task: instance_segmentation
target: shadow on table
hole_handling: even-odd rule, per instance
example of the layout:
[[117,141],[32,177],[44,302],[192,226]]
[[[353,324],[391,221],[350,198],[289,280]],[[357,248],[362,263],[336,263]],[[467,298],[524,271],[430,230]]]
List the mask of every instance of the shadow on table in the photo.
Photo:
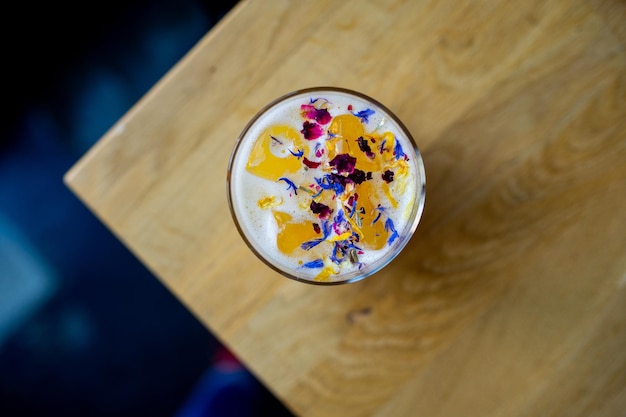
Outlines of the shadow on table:
[[10,61],[15,63],[5,94],[6,103],[11,103],[0,144],[0,416],[76,415],[103,416],[171,415],[290,416],[289,412],[226,350],[120,243],[62,184],[63,173],[135,102],[233,5],[234,1],[213,2],[167,0],[154,2],[140,0],[89,5],[89,10],[70,2],[17,5],[14,17],[25,20],[11,36]]

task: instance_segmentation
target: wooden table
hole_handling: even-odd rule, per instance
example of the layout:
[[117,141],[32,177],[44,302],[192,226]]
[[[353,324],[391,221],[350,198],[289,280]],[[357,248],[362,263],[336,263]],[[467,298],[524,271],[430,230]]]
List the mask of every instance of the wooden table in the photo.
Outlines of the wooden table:
[[[206,326],[231,348],[264,383],[299,416],[623,416],[626,409],[626,4],[620,0],[439,1],[258,1],[243,1],[203,39],[72,168],[64,181]],[[407,249],[387,269],[361,282],[337,287],[317,287],[284,279],[254,257],[236,231],[227,207],[225,188],[227,162],[234,143],[247,121],[267,102],[292,90],[319,85],[341,86],[363,92],[385,103],[408,125],[423,153],[427,175],[427,200],[422,223]]]

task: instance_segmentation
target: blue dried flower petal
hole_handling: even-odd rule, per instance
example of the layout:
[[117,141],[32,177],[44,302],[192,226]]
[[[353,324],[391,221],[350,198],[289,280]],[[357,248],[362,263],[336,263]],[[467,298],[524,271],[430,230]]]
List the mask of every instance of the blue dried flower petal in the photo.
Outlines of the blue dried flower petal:
[[340,247],[339,246],[338,242],[335,242],[332,253],[330,257],[331,261],[337,264],[339,264],[342,262],[343,258],[339,258]]
[[367,123],[369,122],[368,117],[374,114],[375,112],[374,110],[367,108],[369,109],[362,110],[356,113],[351,113],[355,116],[356,116],[360,118],[362,122]]
[[339,210],[336,216],[335,217],[335,223],[341,223],[345,221],[344,212],[343,210]]
[[322,268],[324,265],[324,263],[322,259],[317,259],[306,263],[301,266],[304,268],[309,268],[313,269],[318,268]]
[[325,239],[330,235],[331,231],[331,226],[330,222],[326,221],[325,220],[322,224],[323,238]]
[[288,185],[287,191],[288,190],[293,189],[294,192],[297,196],[297,187],[293,182],[288,179],[284,177],[282,177],[277,180],[279,181],[285,181]]
[[314,247],[318,245],[327,239],[331,232],[331,227],[330,222],[326,221],[322,221],[322,227],[323,237],[318,239],[310,240],[312,241],[307,241],[301,244],[301,248],[305,250],[309,250]]
[[398,232],[394,230],[393,234],[389,237],[388,242],[389,245],[391,245],[399,236]]
[[385,150],[386,152],[385,144],[386,146],[386,139],[384,139],[381,143],[378,148],[379,149],[381,156]]
[[402,158],[406,158],[406,154],[405,154],[399,141],[396,139],[395,141],[394,152],[396,160],[398,160]]
[[396,230],[392,220],[389,217],[385,223],[385,230],[392,233],[388,240],[388,244],[391,245],[399,236],[398,232]]
[[302,150],[298,150],[297,152],[293,152],[293,151],[289,149],[289,151],[291,154],[299,159],[304,155],[304,151]]
[[309,250],[318,245],[326,239],[313,239],[315,240],[307,241],[301,244],[301,248],[305,250]]
[[[379,204],[375,209],[376,210],[379,212],[374,220],[373,219],[372,225],[376,223],[380,218],[382,214],[382,213],[387,209]],[[393,223],[391,223],[392,228],[393,227]]]
[[356,211],[357,203],[356,205],[356,201],[351,208],[351,210],[349,216],[352,219],[353,218]]

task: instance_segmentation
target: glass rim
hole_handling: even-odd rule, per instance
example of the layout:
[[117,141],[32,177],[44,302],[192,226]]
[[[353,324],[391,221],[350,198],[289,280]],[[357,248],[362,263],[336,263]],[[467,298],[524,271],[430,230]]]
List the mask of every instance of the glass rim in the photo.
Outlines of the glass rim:
[[[259,110],[246,125],[236,140],[228,162],[226,182],[227,199],[231,215],[240,236],[255,256],[272,269],[287,278],[308,284],[323,286],[342,285],[357,282],[375,274],[387,266],[401,253],[413,236],[421,219],[424,210],[426,185],[425,172],[422,156],[414,139],[405,125],[390,109],[378,101],[365,94],[341,87],[324,86],[300,89],[287,93],[271,101]],[[375,262],[373,266],[364,272],[343,280],[323,281],[317,281],[297,276],[275,265],[261,253],[257,249],[250,240],[240,224],[233,201],[232,183],[232,170],[235,159],[241,146],[249,131],[265,113],[280,103],[293,97],[306,94],[325,91],[354,96],[370,103],[379,108],[395,122],[412,146],[417,160],[415,164],[418,170],[417,184],[420,188],[419,193],[415,197],[417,204],[412,211],[410,220],[405,228],[406,236],[396,244],[393,250]]]

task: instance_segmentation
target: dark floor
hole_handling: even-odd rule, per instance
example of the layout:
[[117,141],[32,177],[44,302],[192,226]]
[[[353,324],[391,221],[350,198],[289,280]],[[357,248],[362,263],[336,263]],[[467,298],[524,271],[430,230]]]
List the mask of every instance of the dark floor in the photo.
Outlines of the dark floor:
[[39,2],[16,5],[12,13],[5,11],[5,60],[9,72],[3,96],[9,108],[5,113],[0,146],[0,416],[291,416],[284,407],[265,390],[244,367],[237,363],[212,335],[157,281],[63,185],[62,176],[84,152],[231,8],[235,1],[162,0],[100,3]]

